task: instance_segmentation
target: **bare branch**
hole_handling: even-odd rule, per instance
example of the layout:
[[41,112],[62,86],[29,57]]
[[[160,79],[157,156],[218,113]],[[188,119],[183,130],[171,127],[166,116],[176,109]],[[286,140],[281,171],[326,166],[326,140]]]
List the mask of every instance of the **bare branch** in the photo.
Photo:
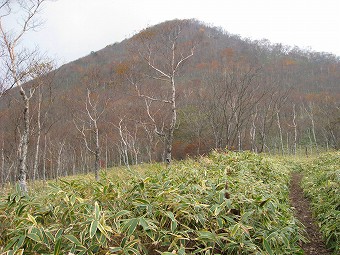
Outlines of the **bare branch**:
[[162,75],[160,78],[163,76],[169,78],[167,79],[171,79],[171,76],[162,71],[153,65],[150,61],[149,59],[148,64],[152,69],[153,69],[158,72]]
[[92,153],[93,154],[95,154],[95,151],[94,151],[89,147],[85,132],[86,131],[84,123],[81,128],[77,125],[76,121],[73,118],[73,122],[76,128],[81,135],[85,145],[86,149]]
[[176,72],[180,66],[182,64],[187,60],[193,56],[194,55],[195,45],[192,49],[191,47],[191,53],[185,57],[182,56],[182,58],[180,60],[176,65],[174,69],[174,72]]

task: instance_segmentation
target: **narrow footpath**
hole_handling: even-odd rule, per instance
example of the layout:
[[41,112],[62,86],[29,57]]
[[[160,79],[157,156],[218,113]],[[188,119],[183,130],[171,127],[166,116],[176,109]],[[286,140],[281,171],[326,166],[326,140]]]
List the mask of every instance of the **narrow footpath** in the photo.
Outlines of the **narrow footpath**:
[[290,196],[290,198],[292,205],[295,209],[295,215],[302,223],[305,227],[307,234],[308,243],[302,243],[301,246],[305,253],[305,255],[331,255],[332,253],[326,249],[325,245],[322,239],[322,236],[320,232],[318,227],[313,220],[308,199],[304,197],[303,191],[300,185],[301,185],[302,174],[294,172],[296,173],[292,173]]

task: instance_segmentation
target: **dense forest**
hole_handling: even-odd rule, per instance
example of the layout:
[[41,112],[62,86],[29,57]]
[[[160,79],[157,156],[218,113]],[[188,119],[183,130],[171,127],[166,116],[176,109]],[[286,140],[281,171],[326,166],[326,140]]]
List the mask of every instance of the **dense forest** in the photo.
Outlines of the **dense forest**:
[[327,53],[315,52],[279,44],[272,44],[267,40],[255,41],[231,34],[221,28],[211,27],[196,20],[172,20],[147,28],[119,43],[115,43],[56,69],[50,59],[37,62],[20,55],[23,59],[18,65],[16,76],[12,76],[13,84],[22,84],[0,94],[0,184],[17,181],[18,167],[22,163],[23,147],[27,153],[26,163],[28,179],[49,179],[79,173],[98,172],[99,169],[119,165],[129,166],[143,162],[166,161],[169,165],[171,160],[205,154],[213,149],[248,150],[259,153],[272,153],[284,155],[302,153],[313,153],[340,148],[340,57]]

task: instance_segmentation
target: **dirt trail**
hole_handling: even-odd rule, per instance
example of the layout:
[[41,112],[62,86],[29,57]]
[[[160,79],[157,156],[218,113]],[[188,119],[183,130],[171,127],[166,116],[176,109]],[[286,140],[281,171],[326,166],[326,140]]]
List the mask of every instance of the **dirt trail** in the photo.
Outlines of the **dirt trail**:
[[292,173],[291,186],[290,194],[290,198],[292,205],[295,209],[295,213],[297,218],[301,221],[304,226],[306,227],[307,237],[310,242],[301,244],[301,246],[304,251],[306,255],[331,255],[332,253],[326,249],[325,245],[322,239],[322,235],[320,234],[318,226],[314,223],[310,209],[310,205],[308,199],[304,197],[302,189],[300,185],[302,177],[301,173]]

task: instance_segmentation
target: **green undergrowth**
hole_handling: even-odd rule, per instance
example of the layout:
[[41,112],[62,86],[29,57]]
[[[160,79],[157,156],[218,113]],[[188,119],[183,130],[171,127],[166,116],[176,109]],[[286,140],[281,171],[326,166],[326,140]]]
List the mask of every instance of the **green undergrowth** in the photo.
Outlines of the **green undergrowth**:
[[323,236],[327,246],[333,250],[335,254],[340,254],[340,152],[336,152],[334,153],[327,153],[311,161],[302,163],[299,165],[304,175],[302,182],[303,189],[306,195],[310,200],[313,214],[320,227],[320,230]]
[[12,192],[0,201],[0,253],[11,254],[233,254],[303,254],[298,244],[303,239],[300,224],[294,217],[289,202],[289,169],[273,160],[247,152],[242,153],[226,152],[218,153],[214,151],[211,155],[194,160],[175,162],[171,167],[167,168],[160,164],[138,166],[129,170],[118,168],[101,175],[101,181],[96,182],[89,176],[72,177],[49,182],[47,186],[27,195],[22,195],[19,190]]

